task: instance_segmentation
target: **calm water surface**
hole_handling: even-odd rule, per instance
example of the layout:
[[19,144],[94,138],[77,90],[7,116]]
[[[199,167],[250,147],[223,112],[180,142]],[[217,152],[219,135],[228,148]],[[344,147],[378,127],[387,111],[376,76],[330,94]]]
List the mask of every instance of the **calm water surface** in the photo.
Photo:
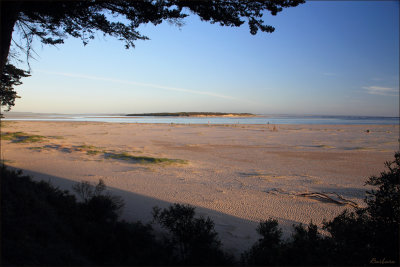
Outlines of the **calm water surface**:
[[191,124],[276,124],[314,124],[337,125],[371,125],[375,124],[394,125],[399,125],[400,123],[399,117],[378,117],[356,116],[310,116],[288,115],[260,115],[256,117],[240,117],[236,118],[222,117],[146,117],[132,117],[121,115],[102,115],[80,114],[20,114],[4,113],[5,120],[17,120],[40,121],[76,121],[99,122],[122,123],[138,123]]

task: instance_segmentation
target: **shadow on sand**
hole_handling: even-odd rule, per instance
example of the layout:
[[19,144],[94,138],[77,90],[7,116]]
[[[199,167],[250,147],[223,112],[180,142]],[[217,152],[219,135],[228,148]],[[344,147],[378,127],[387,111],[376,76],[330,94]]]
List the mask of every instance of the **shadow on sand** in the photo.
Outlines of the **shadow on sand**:
[[[196,207],[196,214],[199,216],[210,217],[215,223],[215,229],[218,233],[223,245],[223,249],[239,258],[241,253],[251,247],[259,238],[256,229],[258,222],[251,221],[202,207]],[[121,218],[130,221],[141,221],[145,223],[152,221],[152,209],[155,205],[161,208],[167,208],[173,203],[135,193],[107,186],[107,190],[109,190],[111,194],[122,197],[125,203],[124,209]],[[50,183],[55,186],[74,194],[72,187],[77,181],[24,169],[22,169],[23,174],[31,176],[33,180],[38,181],[42,180]],[[292,225],[294,222],[286,221],[284,224]],[[19,169],[12,167],[7,167],[11,169]]]

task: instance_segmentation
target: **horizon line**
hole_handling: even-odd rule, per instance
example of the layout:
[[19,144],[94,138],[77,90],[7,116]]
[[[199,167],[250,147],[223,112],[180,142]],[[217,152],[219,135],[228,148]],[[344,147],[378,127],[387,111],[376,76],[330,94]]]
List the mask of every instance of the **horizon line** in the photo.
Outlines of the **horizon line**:
[[263,113],[241,112],[236,112],[214,111],[179,111],[147,112],[89,112],[44,112],[22,111],[12,111],[14,110],[6,111],[4,110],[2,114],[11,113],[19,113],[42,114],[65,115],[117,115],[138,114],[161,113],[188,113],[192,112],[199,113],[205,113],[209,112],[214,113],[250,113],[257,116],[305,116],[305,117],[309,116],[332,117],[366,117],[387,118],[400,118],[400,116],[386,115],[360,115],[350,114],[346,115],[342,114],[326,114],[304,113]]

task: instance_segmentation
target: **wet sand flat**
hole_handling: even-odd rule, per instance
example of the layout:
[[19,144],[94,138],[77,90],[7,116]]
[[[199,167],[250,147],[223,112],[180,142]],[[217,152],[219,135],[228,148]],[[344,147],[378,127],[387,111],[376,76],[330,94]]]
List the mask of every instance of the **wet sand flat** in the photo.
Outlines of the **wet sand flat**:
[[[326,199],[310,195],[310,193],[319,193],[334,198],[338,195],[352,203],[362,206],[366,188],[364,184],[367,178],[384,170],[384,162],[393,159],[394,153],[398,149],[399,125],[275,125],[221,125],[193,125],[145,124],[79,122],[6,121],[2,126],[3,133],[8,132],[8,140],[2,140],[2,155],[8,165],[35,175],[36,179],[51,180],[53,184],[71,190],[70,184],[84,180],[96,183],[100,178],[117,194],[122,193],[127,203],[123,215],[125,219],[147,221],[151,219],[151,207],[155,205],[165,206],[175,202],[191,204],[197,207],[200,214],[211,216],[214,220],[224,246],[233,252],[241,252],[258,239],[255,230],[258,221],[270,218],[278,219],[286,235],[290,236],[291,224],[313,222],[320,226],[324,218],[330,220],[346,208],[351,209],[349,204],[340,205]],[[16,136],[16,131],[27,135]],[[25,136],[37,136],[32,139]],[[72,183],[61,183],[68,180]]]

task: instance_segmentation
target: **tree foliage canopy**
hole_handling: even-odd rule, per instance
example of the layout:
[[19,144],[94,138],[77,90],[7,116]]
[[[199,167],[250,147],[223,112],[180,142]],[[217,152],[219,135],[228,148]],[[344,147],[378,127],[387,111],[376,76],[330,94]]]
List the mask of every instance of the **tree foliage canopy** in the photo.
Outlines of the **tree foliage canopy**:
[[15,99],[19,97],[13,87],[22,84],[21,79],[22,77],[26,77],[30,76],[27,72],[18,68],[11,64],[6,64],[1,75],[0,94],[1,92],[0,102],[0,106],[6,106],[8,111],[15,105]]
[[372,190],[367,192],[366,202],[368,205],[367,209],[369,213],[377,222],[377,223],[382,222],[396,226],[400,226],[400,152],[396,152],[394,162],[387,161],[385,164],[387,171],[381,172],[380,176],[372,176],[367,180],[366,184],[378,187],[378,189]]
[[229,261],[229,256],[224,253],[221,249],[221,243],[218,238],[218,235],[214,228],[214,223],[209,217],[205,218],[195,218],[195,207],[176,203],[162,210],[157,207],[153,207],[153,220],[161,225],[165,229],[169,231],[170,235],[165,238],[168,247],[170,247],[172,254],[176,256],[178,263],[186,265],[197,265],[210,264],[220,265]]
[[179,25],[186,16],[190,15],[186,11],[198,15],[202,20],[212,23],[218,23],[222,26],[239,27],[247,20],[252,35],[256,34],[260,30],[264,32],[274,32],[274,27],[265,24],[262,18],[265,12],[269,12],[274,16],[284,8],[295,6],[305,1],[298,0],[250,1],[240,1],[236,0],[224,1],[185,1],[175,0],[141,1],[112,0],[114,1],[29,1],[4,4],[19,6],[16,24],[28,38],[33,35],[39,37],[44,44],[61,44],[67,35],[82,39],[85,45],[90,39],[94,39],[96,30],[124,41],[127,48],[134,46],[134,41],[148,38],[140,34],[136,29],[142,24],[151,23],[156,25],[168,20]]
[[[264,23],[263,16],[267,13],[275,15],[285,8],[297,6],[305,0],[287,0],[251,1],[229,0],[206,1],[172,0],[145,0],[141,1],[115,0],[60,1],[55,0],[51,1],[0,1],[1,17],[1,50],[0,73],[6,72],[10,69],[5,68],[9,54],[11,44],[21,49],[29,57],[31,53],[32,42],[36,37],[44,44],[54,45],[62,44],[68,36],[81,39],[84,45],[96,37],[98,33],[116,38],[124,42],[126,48],[134,47],[137,40],[148,40],[147,36],[142,35],[138,30],[139,25],[151,23],[157,25],[164,21],[168,21],[179,26],[183,24],[183,19],[191,14],[198,15],[202,21],[217,23],[222,26],[239,27],[247,21],[251,34],[255,35],[258,31],[267,32],[273,32],[275,28]],[[21,36],[21,42],[17,42],[12,38],[14,29],[17,29]],[[3,86],[1,92],[2,106],[4,101],[10,108],[10,102],[3,97]]]

